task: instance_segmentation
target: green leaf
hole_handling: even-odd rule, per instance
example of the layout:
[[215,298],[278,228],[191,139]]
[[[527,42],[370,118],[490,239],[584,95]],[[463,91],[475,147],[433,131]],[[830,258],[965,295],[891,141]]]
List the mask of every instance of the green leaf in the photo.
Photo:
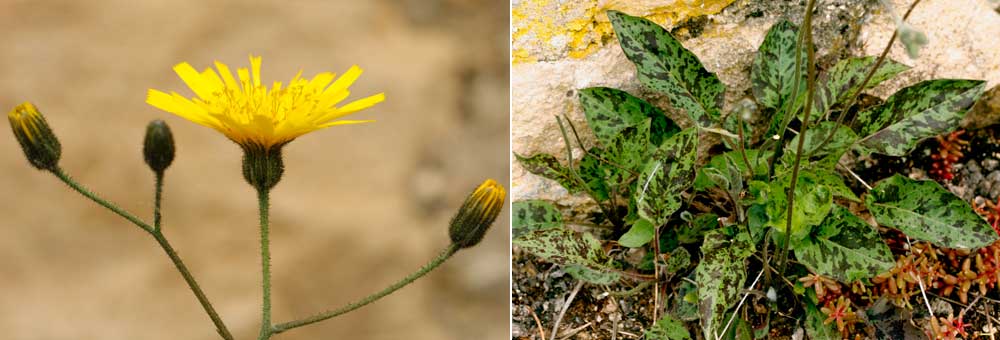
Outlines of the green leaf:
[[887,99],[885,103],[877,107],[859,113],[859,128],[863,135],[869,135],[862,140],[861,145],[872,151],[892,156],[904,156],[922,140],[954,129],[984,90],[985,82],[976,80],[938,79],[923,82],[900,90]]
[[713,213],[704,213],[706,214],[701,214],[690,220],[685,227],[674,228],[677,233],[678,242],[682,244],[691,244],[701,242],[702,239],[705,232],[719,227],[718,216]]
[[[832,206],[832,193],[827,186],[820,184],[816,176],[806,171],[800,171],[795,191],[791,230],[794,241],[806,236],[811,226],[817,225],[822,222],[829,212]],[[787,211],[787,191],[791,178],[791,174],[785,174],[770,183],[764,199],[768,218],[767,225],[773,227],[779,234],[785,232]]]
[[707,71],[695,55],[685,48],[662,27],[644,18],[631,16],[617,11],[608,11],[607,14],[618,37],[621,46],[627,57],[636,65],[640,82],[651,89],[667,96],[673,108],[684,112],[700,126],[710,126],[719,119],[722,105],[725,86],[714,74]]
[[689,128],[667,139],[654,153],[651,160],[645,166],[639,177],[637,185],[637,206],[639,215],[656,225],[664,225],[672,214],[681,207],[681,199],[680,194],[692,185],[695,175],[695,167],[698,136],[696,128]]
[[[712,187],[721,187],[719,183],[714,182],[707,174],[715,169],[719,170],[723,175],[729,171],[722,171],[727,170],[730,164],[735,165],[742,174],[749,175],[747,163],[739,151],[729,151],[722,154],[713,156],[706,165],[700,168],[697,172],[694,184],[695,190],[705,190]],[[767,173],[767,160],[770,156],[772,152],[765,152],[759,157],[759,151],[755,149],[747,149],[746,152],[747,159],[753,167],[754,174],[763,174]]]
[[744,261],[753,251],[753,246],[750,240],[750,236],[744,231],[738,231],[735,235],[728,233],[724,228],[707,233],[703,244],[701,248],[702,258],[695,271],[695,280],[698,287],[699,311],[706,339],[715,339],[717,332],[721,331],[724,326],[724,318],[727,310],[735,304],[743,287],[747,275]]
[[608,285],[616,283],[622,276],[617,272],[611,271],[604,271],[591,269],[585,266],[577,265],[568,265],[562,269],[578,280],[584,281],[592,284],[603,285]]
[[[813,114],[811,120],[815,120],[836,105],[842,105],[851,99],[860,88],[861,83],[869,71],[876,64],[876,58],[871,56],[851,58],[842,60],[823,75],[819,81],[822,86],[818,88],[814,96]],[[866,89],[874,87],[883,81],[889,79],[911,67],[886,59],[872,77],[867,84]]]
[[892,268],[895,262],[889,248],[883,241],[877,230],[842,206],[834,206],[833,210],[818,227],[815,234],[794,247],[795,257],[813,272],[835,279],[844,283],[850,283],[860,279],[867,279]]
[[513,244],[518,246],[522,249],[550,262],[568,266],[576,265],[595,270],[608,272],[613,271],[605,264],[610,261],[601,246],[601,242],[589,233],[581,233],[565,228],[553,228],[530,231],[512,240]]
[[613,171],[614,169],[609,168],[605,162],[600,159],[604,158],[604,150],[598,147],[595,147],[588,150],[584,156],[580,161],[577,168],[579,176],[594,195],[594,199],[600,201],[607,200],[610,196],[611,189],[607,180],[609,176],[609,171]]
[[[817,162],[822,166],[832,169],[836,164],[844,153],[849,149],[858,138],[856,134],[849,128],[831,121],[827,121],[812,125],[806,130],[806,136],[803,147],[804,156],[809,155],[810,159],[802,159],[806,162]],[[785,153],[781,160],[784,166],[789,169],[794,163],[799,137],[797,134],[785,148]],[[831,132],[833,130],[833,135],[827,143],[822,145],[821,144]]]
[[673,299],[672,310],[673,314],[678,318],[684,321],[694,321],[699,319],[698,302],[698,293],[697,286],[690,282],[692,274],[687,279],[680,282]]
[[988,223],[973,210],[969,204],[942,187],[934,181],[917,181],[898,174],[880,182],[871,191],[871,195],[866,201],[866,205],[879,224],[898,229],[910,237],[930,242],[940,247],[970,249],[987,246],[997,240],[997,234]]
[[557,182],[571,193],[576,193],[584,190],[573,178],[569,168],[560,164],[556,157],[548,154],[539,154],[527,157],[514,153],[515,157],[528,172],[553,180]]
[[594,87],[580,90],[579,95],[580,102],[589,125],[594,134],[603,145],[610,145],[617,135],[628,127],[637,126],[648,118],[652,119],[649,142],[656,147],[665,139],[680,131],[679,127],[658,108],[641,99],[621,90],[603,87]]
[[526,200],[512,203],[512,218],[511,225],[513,238],[517,238],[527,232],[536,230],[562,227],[564,225],[561,214],[554,205],[546,201],[538,200]]
[[625,247],[634,248],[640,247],[651,241],[654,237],[654,225],[646,219],[638,219],[626,233],[621,236],[618,242]]
[[792,94],[796,82],[795,73],[795,53],[797,42],[798,27],[788,21],[782,20],[771,27],[759,48],[751,69],[751,79],[752,91],[758,103],[770,110],[762,110],[767,114],[771,114],[769,127],[764,136],[770,136],[777,133],[784,118],[782,112],[786,103],[806,91],[806,50],[802,49],[800,53],[798,93]]
[[827,169],[823,169],[807,168],[808,171],[815,176],[817,183],[827,186],[830,190],[834,197],[840,197],[855,202],[862,202],[845,183],[842,177],[834,171]]
[[690,334],[683,322],[676,319],[671,315],[665,313],[660,320],[656,321],[654,325],[650,329],[645,332],[645,338],[649,340],[687,340],[691,339]]

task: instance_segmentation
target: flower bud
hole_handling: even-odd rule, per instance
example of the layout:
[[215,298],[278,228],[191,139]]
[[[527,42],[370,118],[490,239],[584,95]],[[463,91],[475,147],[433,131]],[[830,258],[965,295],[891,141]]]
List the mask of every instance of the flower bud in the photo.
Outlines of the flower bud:
[[159,174],[163,172],[173,161],[175,154],[175,148],[172,134],[167,124],[161,120],[153,120],[147,126],[143,149],[143,153],[145,161],[153,171]]
[[462,248],[466,248],[474,246],[480,242],[491,225],[496,219],[504,204],[505,192],[504,187],[491,178],[481,184],[466,200],[452,220],[449,230],[449,235],[452,243]]
[[61,154],[61,145],[44,118],[34,105],[28,102],[17,106],[7,115],[14,134],[21,146],[29,162],[38,169],[47,170],[56,170]]

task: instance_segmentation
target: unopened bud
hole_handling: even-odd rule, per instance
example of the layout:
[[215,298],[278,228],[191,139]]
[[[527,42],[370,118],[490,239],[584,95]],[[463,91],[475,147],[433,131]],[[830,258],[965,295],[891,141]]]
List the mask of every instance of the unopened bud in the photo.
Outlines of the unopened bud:
[[147,126],[143,149],[143,153],[145,161],[155,173],[162,173],[172,162],[175,155],[175,148],[172,134],[167,124],[161,120],[153,120]]
[[449,235],[452,243],[462,248],[466,248],[474,246],[480,242],[491,225],[496,219],[504,204],[505,194],[505,188],[494,180],[488,179],[472,192],[452,220],[449,230]]
[[44,118],[34,105],[28,102],[17,106],[7,115],[13,132],[21,146],[29,162],[38,169],[47,170],[56,170],[61,154],[61,145]]

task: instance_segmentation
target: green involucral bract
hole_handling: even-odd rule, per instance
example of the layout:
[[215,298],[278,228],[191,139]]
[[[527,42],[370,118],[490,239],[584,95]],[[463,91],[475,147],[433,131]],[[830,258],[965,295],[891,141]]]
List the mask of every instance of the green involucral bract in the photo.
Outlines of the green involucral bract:
[[551,203],[540,200],[526,200],[512,203],[512,220],[511,225],[513,238],[517,238],[526,233],[535,230],[558,228],[564,225],[561,213]]
[[[821,184],[815,175],[802,171],[799,175],[794,197],[795,202],[791,227],[793,244],[807,235],[811,226],[817,225],[822,222],[829,212],[833,205],[831,190],[826,186]],[[767,225],[775,229],[775,236],[785,233],[787,212],[788,206],[787,193],[791,178],[790,173],[777,178],[769,184],[766,194],[765,201],[766,213],[768,218]]]
[[919,181],[897,174],[880,182],[871,190],[870,195],[866,200],[866,205],[879,224],[898,229],[910,237],[920,240],[930,242],[940,247],[970,249],[987,246],[997,240],[997,234],[988,223],[973,210],[969,204],[942,187],[934,181]]
[[850,283],[860,279],[867,279],[892,268],[895,262],[888,246],[884,243],[876,229],[843,207],[835,205],[832,211],[810,236],[793,247],[796,258],[812,271],[821,275],[833,278],[844,283]]
[[706,70],[696,56],[685,48],[662,27],[644,18],[631,16],[617,11],[608,11],[607,13],[623,50],[628,58],[636,65],[640,82],[651,89],[667,96],[673,108],[684,112],[697,124],[705,127],[713,125],[719,118],[722,105],[725,86],[714,74]]
[[754,250],[752,241],[747,233],[733,228],[725,228],[712,231],[706,234],[701,248],[702,258],[695,271],[695,279],[698,289],[699,312],[706,339],[717,339],[716,333],[722,332],[726,311],[736,303],[742,290],[747,275],[746,271],[745,258],[751,255]]
[[692,185],[695,175],[695,167],[698,138],[697,128],[688,128],[668,139],[654,151],[652,158],[645,166],[638,179],[635,193],[639,215],[658,226],[666,224],[669,218],[681,205],[681,193]]
[[[752,91],[758,103],[764,107],[765,120],[770,122],[768,128],[764,136],[771,136],[777,133],[784,119],[783,115],[775,113],[782,112],[787,102],[800,96],[806,89],[806,49],[800,50],[799,77],[796,79],[796,58],[795,54],[798,30],[796,26],[790,22],[783,20],[771,27],[759,49],[751,69],[751,79]],[[798,93],[793,93],[796,80],[799,80]]]
[[580,103],[589,126],[598,140],[604,145],[610,145],[616,137],[626,128],[642,124],[646,119],[651,119],[649,135],[649,141],[654,147],[660,145],[663,140],[680,131],[679,127],[658,108],[624,91],[603,87],[580,89],[579,94]]
[[954,129],[984,90],[985,82],[976,80],[941,79],[925,81],[898,91],[881,105],[859,113],[857,129],[866,137],[861,141],[861,145],[871,151],[892,156],[904,156],[922,140]]

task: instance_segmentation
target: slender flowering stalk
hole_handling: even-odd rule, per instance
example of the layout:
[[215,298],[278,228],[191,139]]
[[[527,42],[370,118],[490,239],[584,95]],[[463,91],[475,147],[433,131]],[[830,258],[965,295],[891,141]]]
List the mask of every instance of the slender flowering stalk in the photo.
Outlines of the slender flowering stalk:
[[491,179],[487,179],[471,193],[452,220],[449,232],[452,243],[447,247],[434,259],[416,271],[378,292],[337,309],[331,310],[300,319],[274,325],[269,331],[268,336],[281,333],[293,329],[322,321],[342,315],[372,303],[394,292],[424,276],[438,267],[461,249],[475,246],[483,237],[490,225],[494,222],[503,206],[506,192],[502,185]]

